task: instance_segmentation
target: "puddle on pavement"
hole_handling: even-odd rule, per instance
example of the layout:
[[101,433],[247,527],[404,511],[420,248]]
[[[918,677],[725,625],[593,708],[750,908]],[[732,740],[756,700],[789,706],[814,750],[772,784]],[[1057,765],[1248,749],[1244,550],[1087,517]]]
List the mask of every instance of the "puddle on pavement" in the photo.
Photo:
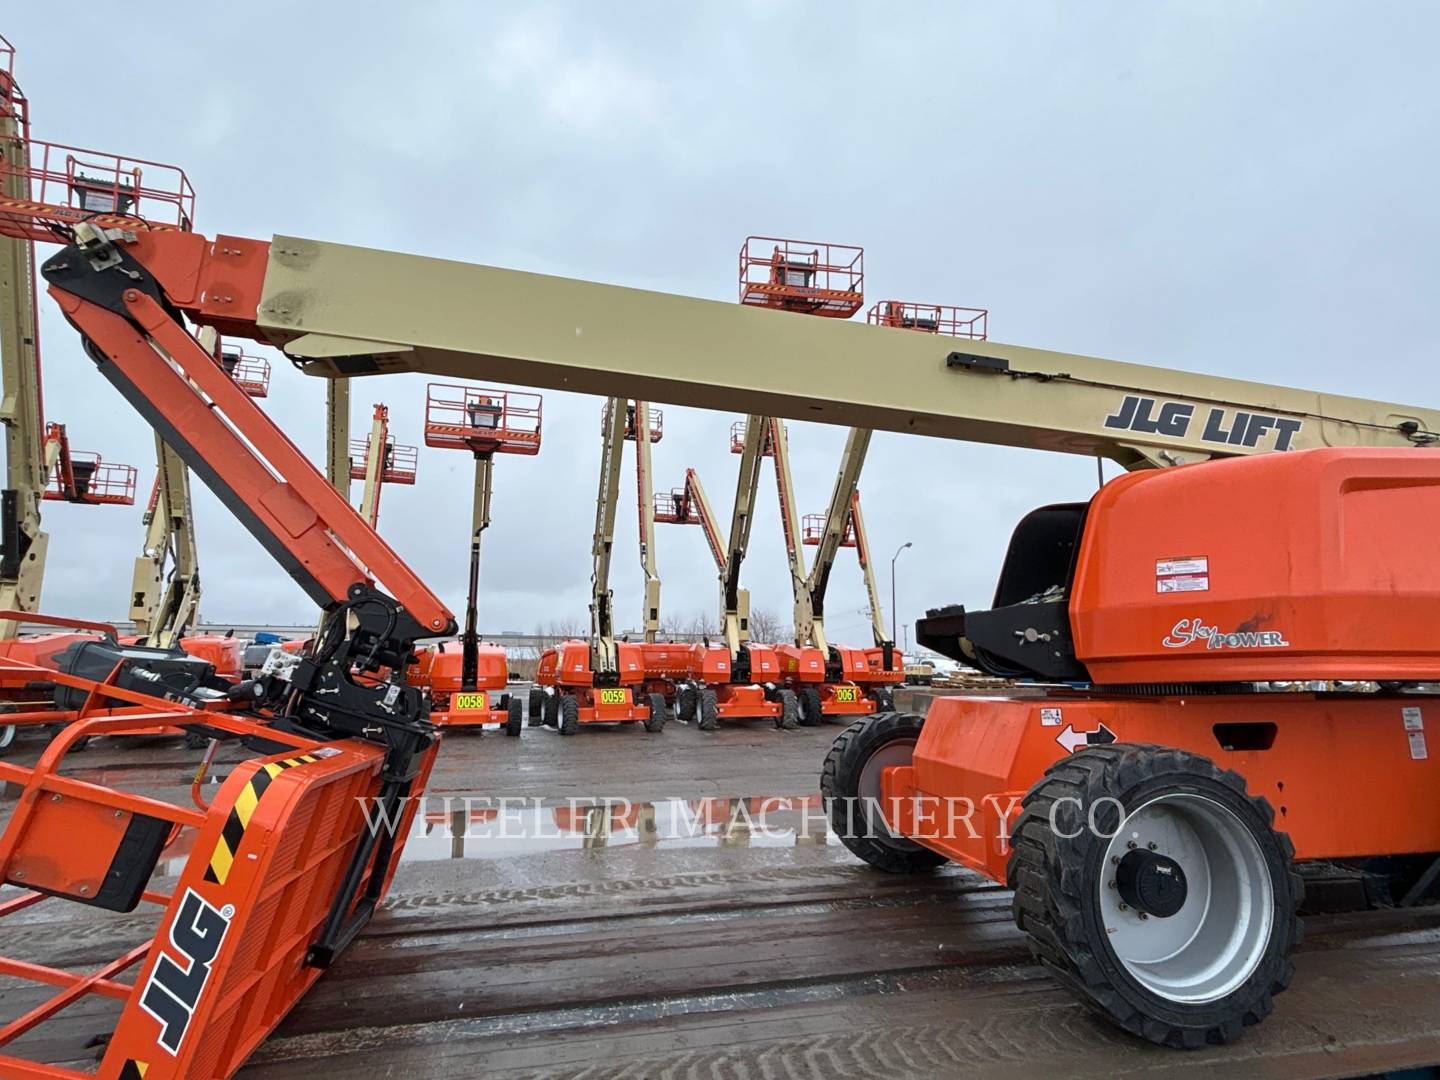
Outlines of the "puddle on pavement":
[[832,842],[820,795],[793,797],[774,796],[727,799],[673,799],[644,802],[578,800],[552,805],[529,799],[431,798],[413,820],[403,858],[405,862],[500,858],[548,852],[631,849],[820,847]]

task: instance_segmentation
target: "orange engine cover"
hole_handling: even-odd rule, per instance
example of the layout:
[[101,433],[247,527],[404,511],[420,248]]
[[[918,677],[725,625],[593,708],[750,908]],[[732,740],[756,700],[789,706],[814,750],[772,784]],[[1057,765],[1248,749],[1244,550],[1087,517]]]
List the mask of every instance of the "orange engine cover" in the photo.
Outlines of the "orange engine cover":
[[1419,449],[1322,449],[1225,460],[1163,471],[1128,474],[1109,483],[1093,497],[1078,553],[1068,609],[1077,655],[1098,684],[1265,680],[1440,679],[1440,633],[1433,619],[1440,608],[1440,564],[1432,539],[1440,529],[1440,451]]
[[76,642],[103,640],[98,634],[66,633],[35,634],[8,641],[0,641],[0,657],[32,665],[58,670],[55,657]]
[[214,665],[217,675],[239,679],[242,673],[242,642],[238,638],[219,635],[195,635],[181,638],[178,644],[187,654],[209,662]]
[[[439,646],[433,646],[417,654],[417,664],[411,666],[411,682],[420,685],[428,685],[433,693],[448,694],[460,690],[462,681],[463,652],[458,641]],[[477,690],[501,690],[507,686],[508,669],[505,651],[501,646],[480,644],[477,653]]]

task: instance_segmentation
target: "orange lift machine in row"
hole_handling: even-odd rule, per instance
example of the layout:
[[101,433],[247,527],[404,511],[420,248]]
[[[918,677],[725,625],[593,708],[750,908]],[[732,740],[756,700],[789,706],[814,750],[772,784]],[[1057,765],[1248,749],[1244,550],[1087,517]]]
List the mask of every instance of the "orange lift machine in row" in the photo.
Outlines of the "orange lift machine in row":
[[479,642],[478,599],[482,538],[490,523],[494,456],[498,454],[532,456],[540,451],[542,432],[542,398],[537,394],[464,385],[430,384],[427,391],[425,436],[426,446],[470,452],[474,461],[474,477],[468,587],[463,631],[459,642],[433,645],[420,652],[414,680],[428,687],[432,708],[431,721],[441,728],[482,728],[489,725],[502,727],[507,736],[519,736],[524,722],[524,702],[507,692],[508,666],[504,648]]
[[[637,722],[654,734],[663,730],[668,710],[664,692],[647,688],[646,661],[642,644],[616,640],[612,591],[609,581],[625,441],[644,447],[647,464],[649,445],[663,437],[663,417],[652,415],[647,402],[610,398],[603,407],[601,420],[602,446],[593,541],[589,640],[568,640],[546,650],[541,655],[536,682],[529,704],[532,718],[538,711],[543,723],[565,735],[574,735],[582,724]],[[647,570],[647,623],[651,622],[648,601],[654,597],[658,623],[658,579]],[[660,658],[651,657],[659,675]]]

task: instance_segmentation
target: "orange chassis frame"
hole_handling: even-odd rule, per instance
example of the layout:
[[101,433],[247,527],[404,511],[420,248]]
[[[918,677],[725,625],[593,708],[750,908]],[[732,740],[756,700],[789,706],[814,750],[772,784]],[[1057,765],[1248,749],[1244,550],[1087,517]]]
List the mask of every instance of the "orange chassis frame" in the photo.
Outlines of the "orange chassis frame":
[[[95,889],[115,853],[115,840],[137,814],[170,823],[169,847],[185,828],[195,830],[191,854],[171,893],[146,886],[140,901],[163,909],[156,935],[94,971],[82,974],[14,958],[0,957],[0,975],[57,988],[56,994],[0,1028],[1,1049],[89,994],[124,1003],[96,1074],[0,1054],[0,1074],[11,1080],[61,1080],[98,1075],[106,1080],[167,1080],[232,1074],[323,972],[303,962],[367,823],[361,801],[377,792],[384,747],[354,738],[324,743],[276,730],[248,716],[205,710],[10,661],[0,661],[0,688],[25,683],[41,673],[54,682],[90,691],[86,703],[31,768],[0,762],[0,778],[24,789],[0,840],[0,879],[44,878],[50,887],[78,899]],[[89,736],[134,737],[182,733],[181,724],[197,723],[238,736],[255,737],[286,748],[237,763],[207,806],[199,796],[204,767],[193,788],[194,809],[60,775],[59,766],[76,741]],[[196,911],[208,915],[221,938],[204,963],[183,949]],[[53,899],[43,891],[29,891],[0,903],[0,919]],[[397,825],[398,843],[384,872],[387,890],[418,803],[411,799]],[[422,791],[435,754],[431,749],[415,788]],[[168,991],[176,985],[194,990],[188,1003]],[[171,1007],[154,1010],[159,982]],[[54,851],[67,851],[63,871],[55,866]],[[132,983],[119,978],[132,967],[138,972]],[[335,822],[331,829],[314,827],[321,818]],[[124,702],[121,710],[102,706],[106,701]],[[165,971],[183,976],[166,983]]]
[[1265,797],[1275,810],[1275,828],[1290,834],[1297,861],[1440,852],[1440,759],[1425,742],[1440,731],[1440,698],[1416,694],[1358,694],[1286,692],[1163,697],[1073,694],[1028,698],[986,697],[936,699],[930,708],[910,765],[887,767],[882,779],[882,810],[897,832],[1000,883],[1006,880],[1010,832],[1025,794],[1050,765],[1082,746],[1105,742],[1152,743],[1192,751],[1244,776],[1251,794]]

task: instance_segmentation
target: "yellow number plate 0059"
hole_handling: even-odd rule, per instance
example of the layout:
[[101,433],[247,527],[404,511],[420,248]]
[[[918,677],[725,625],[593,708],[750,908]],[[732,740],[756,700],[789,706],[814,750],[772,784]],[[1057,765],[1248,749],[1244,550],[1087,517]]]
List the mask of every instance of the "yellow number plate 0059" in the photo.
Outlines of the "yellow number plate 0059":
[[452,711],[487,711],[489,706],[486,693],[459,693],[452,698]]
[[604,705],[623,705],[627,704],[627,691],[622,689],[601,689],[599,692],[599,704]]
[[859,689],[856,687],[837,687],[835,693],[835,700],[838,702],[857,702],[859,699]]

